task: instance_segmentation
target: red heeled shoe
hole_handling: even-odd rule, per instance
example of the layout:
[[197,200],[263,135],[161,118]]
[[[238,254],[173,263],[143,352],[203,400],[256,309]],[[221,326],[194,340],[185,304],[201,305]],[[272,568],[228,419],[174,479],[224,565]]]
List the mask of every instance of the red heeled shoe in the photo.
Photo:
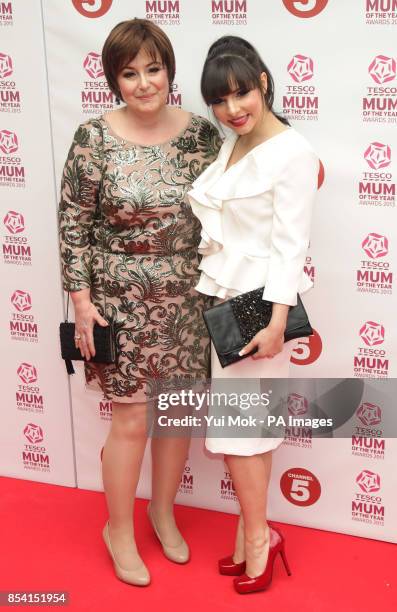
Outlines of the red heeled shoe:
[[238,576],[242,575],[245,571],[246,567],[246,562],[244,561],[240,563],[235,563],[233,560],[233,555],[224,558],[218,561],[219,573],[223,575],[234,576]]
[[269,545],[269,553],[265,569],[263,573],[257,577],[252,578],[246,574],[234,579],[234,587],[237,592],[241,594],[244,594],[256,592],[264,590],[270,586],[272,579],[274,562],[279,552],[282,559],[287,573],[290,577],[291,573],[285,553],[284,539],[281,533],[277,529],[271,528],[277,535],[274,540],[274,543]]
[[[218,561],[219,572],[221,575],[236,576],[240,576],[245,573],[246,566],[246,562],[236,563],[233,560],[233,554]],[[283,538],[282,534],[274,527],[269,525],[270,529],[270,535],[271,539],[270,543],[270,547],[273,547],[277,540],[277,536],[272,536],[271,532],[273,531],[280,536],[281,540]]]

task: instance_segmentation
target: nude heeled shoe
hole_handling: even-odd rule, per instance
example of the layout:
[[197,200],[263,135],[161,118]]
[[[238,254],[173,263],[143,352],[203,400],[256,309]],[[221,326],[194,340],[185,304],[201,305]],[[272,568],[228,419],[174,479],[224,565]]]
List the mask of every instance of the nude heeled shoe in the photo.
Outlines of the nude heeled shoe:
[[181,543],[175,546],[165,545],[162,541],[154,521],[151,511],[151,506],[150,501],[147,507],[147,512],[149,520],[158,539],[163,549],[164,555],[170,560],[176,563],[183,564],[188,562],[190,558],[190,554],[189,547],[181,535],[182,540]]
[[124,569],[117,563],[111,545],[109,530],[109,521],[107,521],[102,533],[104,541],[110,556],[113,562],[115,572],[117,577],[122,581],[135,586],[146,586],[150,584],[150,575],[146,567],[142,561],[141,565],[137,569],[129,570]]

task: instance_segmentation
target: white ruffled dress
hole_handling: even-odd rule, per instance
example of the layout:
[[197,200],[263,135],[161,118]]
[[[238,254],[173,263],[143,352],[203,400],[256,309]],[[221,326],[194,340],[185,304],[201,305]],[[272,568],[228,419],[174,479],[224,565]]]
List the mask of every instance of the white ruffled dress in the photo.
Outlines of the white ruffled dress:
[[[292,128],[289,128],[255,147],[239,161],[226,170],[227,164],[237,139],[234,133],[227,137],[216,160],[195,181],[188,195],[193,212],[200,220],[202,228],[199,252],[202,256],[200,279],[196,289],[202,293],[224,299],[264,286],[263,299],[295,306],[297,293],[305,293],[312,285],[311,279],[303,272],[308,247],[313,204],[317,188],[319,161],[309,142]],[[249,358],[222,369],[212,346],[212,379],[271,378],[288,378],[289,364],[294,341],[285,343],[283,351],[271,359],[254,360]],[[242,455],[252,455],[276,448],[283,440],[279,438],[213,438],[207,431],[206,447],[213,452]]]

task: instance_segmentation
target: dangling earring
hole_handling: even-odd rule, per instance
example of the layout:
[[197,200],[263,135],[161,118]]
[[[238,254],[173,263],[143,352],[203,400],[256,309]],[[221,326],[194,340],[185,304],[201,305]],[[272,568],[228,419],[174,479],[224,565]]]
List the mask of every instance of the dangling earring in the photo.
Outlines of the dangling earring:
[[116,105],[120,105],[120,99],[117,95],[115,98],[115,103]]

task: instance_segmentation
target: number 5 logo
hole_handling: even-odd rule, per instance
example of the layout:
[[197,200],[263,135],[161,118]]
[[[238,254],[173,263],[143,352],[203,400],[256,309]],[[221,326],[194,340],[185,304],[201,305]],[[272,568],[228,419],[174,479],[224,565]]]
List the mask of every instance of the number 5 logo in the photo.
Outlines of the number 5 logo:
[[292,351],[291,362],[296,365],[308,365],[316,361],[322,353],[322,341],[320,336],[317,331],[313,329],[313,335],[308,337],[300,338],[298,343]]
[[72,2],[77,11],[82,15],[89,18],[97,18],[103,16],[110,8],[112,4],[113,0],[72,0]]
[[326,6],[329,0],[283,0],[283,3],[289,12],[298,17],[305,18],[309,18],[318,15]]
[[280,488],[285,498],[292,504],[300,506],[308,506],[317,502],[321,494],[321,486],[319,481],[315,475],[309,471],[303,468],[291,468],[284,473],[280,480]]

